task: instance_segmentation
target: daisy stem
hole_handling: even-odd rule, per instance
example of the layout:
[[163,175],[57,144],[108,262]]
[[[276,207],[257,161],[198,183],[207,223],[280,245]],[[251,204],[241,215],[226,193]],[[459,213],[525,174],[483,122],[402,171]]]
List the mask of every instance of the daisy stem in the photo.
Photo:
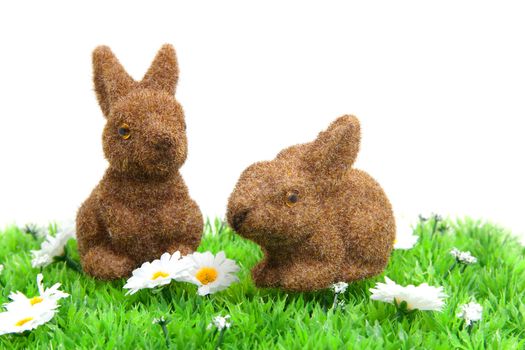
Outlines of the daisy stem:
[[405,309],[403,308],[403,304],[406,308],[406,302],[405,304],[399,303],[398,302],[395,298],[394,300],[394,304],[396,308],[396,317],[395,315],[396,320],[402,322],[406,314]]
[[82,273],[83,272],[81,267],[79,263],[73,260],[69,257],[66,257],[66,265],[70,268],[80,273]]
[[469,324],[466,323],[466,320],[465,323],[465,328],[466,328],[469,335],[471,335],[473,324],[473,322],[472,322]]
[[67,246],[65,246],[64,249],[64,255],[62,258],[63,261],[65,261],[66,265],[70,268],[80,273],[84,272],[83,271],[81,265],[76,261],[72,259],[67,248]]
[[166,346],[169,350],[170,346],[170,339],[169,334],[167,328],[167,322],[159,322],[159,324],[161,327],[165,337]]
[[447,271],[443,277],[443,278],[447,278],[450,273],[457,264],[457,260],[454,261],[454,262]]
[[337,305],[338,297],[339,293],[334,293],[334,297],[332,309],[335,309]]
[[401,310],[397,310],[396,315],[396,320],[402,322],[404,318],[405,314]]
[[219,349],[222,344],[224,336],[225,330],[227,328],[224,328],[220,330],[219,335],[215,349]]

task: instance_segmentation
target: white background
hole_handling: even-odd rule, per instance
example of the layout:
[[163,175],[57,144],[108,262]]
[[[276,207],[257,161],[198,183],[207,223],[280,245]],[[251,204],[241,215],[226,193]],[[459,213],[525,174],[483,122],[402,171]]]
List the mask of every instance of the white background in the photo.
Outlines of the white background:
[[241,171],[254,161],[273,158],[280,149],[292,144],[310,141],[335,118],[346,113],[356,114],[362,122],[362,146],[357,166],[369,172],[383,185],[396,210],[411,216],[432,211],[451,216],[469,215],[494,221],[525,233],[523,218],[525,191],[524,142],[525,92],[525,10],[519,3],[471,1],[407,2],[318,3],[290,2],[173,2],[90,1],[86,2],[19,1],[0,3],[0,225],[72,218],[77,208],[100,179],[107,165],[102,155],[101,134],[104,122],[92,88],[91,52],[98,44],[109,44],[131,75],[140,80],[162,43],[173,43],[177,51],[181,75],[176,96],[185,108],[189,141],[189,157],[182,170],[191,192],[206,216],[223,216],[229,195]]

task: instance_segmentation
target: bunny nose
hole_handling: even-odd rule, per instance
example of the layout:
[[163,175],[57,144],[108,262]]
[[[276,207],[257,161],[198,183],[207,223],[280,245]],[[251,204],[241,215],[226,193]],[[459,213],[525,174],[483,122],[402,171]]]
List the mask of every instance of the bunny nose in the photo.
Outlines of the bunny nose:
[[174,143],[171,138],[164,137],[166,138],[164,138],[159,139],[155,145],[155,148],[160,151],[166,151],[170,149],[173,145]]
[[249,209],[244,209],[234,215],[232,222],[233,227],[235,231],[237,231],[241,228],[242,224],[245,220],[249,211]]

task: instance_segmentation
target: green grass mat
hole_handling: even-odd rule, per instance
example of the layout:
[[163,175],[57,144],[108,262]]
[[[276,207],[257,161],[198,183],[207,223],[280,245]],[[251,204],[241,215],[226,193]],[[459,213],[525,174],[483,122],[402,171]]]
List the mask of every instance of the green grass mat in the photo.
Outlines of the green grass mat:
[[[436,230],[432,221],[420,222],[414,231],[421,237],[413,250],[395,250],[384,274],[375,278],[351,284],[340,298],[345,301],[346,307],[332,310],[333,293],[329,290],[312,293],[289,294],[276,290],[256,289],[248,271],[263,257],[260,249],[254,244],[237,236],[228,229],[219,230],[220,221],[206,225],[205,234],[199,250],[217,252],[223,250],[241,266],[240,281],[224,291],[208,297],[198,296],[194,285],[174,282],[159,294],[144,290],[127,297],[122,287],[125,281],[99,282],[66,267],[64,263],[55,263],[42,269],[45,287],[49,287],[56,282],[62,282],[62,290],[72,295],[61,300],[59,312],[52,321],[28,333],[0,336],[0,349],[165,349],[166,345],[160,326],[152,323],[152,319],[164,316],[172,321],[167,325],[172,349],[214,349],[217,342],[218,333],[205,329],[215,315],[231,315],[232,327],[225,332],[221,349],[438,349],[525,349],[525,248],[501,229],[492,225],[466,219],[458,222],[443,221]],[[0,279],[4,287],[0,295],[0,302],[7,303],[9,292],[19,290],[29,296],[37,294],[36,277],[40,270],[31,267],[30,249],[38,249],[40,241],[12,226],[0,235],[0,263],[6,265]],[[392,305],[370,300],[369,289],[378,281],[384,282],[384,275],[403,285],[426,283],[436,286],[442,285],[449,296],[442,312],[416,312],[412,318],[396,319],[396,308]],[[474,299],[483,306],[483,319],[468,330],[456,315],[459,306]],[[470,251],[478,260],[477,264],[455,269],[446,275],[454,260],[449,253],[452,247]],[[67,246],[76,254],[76,242],[71,240]],[[209,234],[212,230],[221,232],[217,235]]]

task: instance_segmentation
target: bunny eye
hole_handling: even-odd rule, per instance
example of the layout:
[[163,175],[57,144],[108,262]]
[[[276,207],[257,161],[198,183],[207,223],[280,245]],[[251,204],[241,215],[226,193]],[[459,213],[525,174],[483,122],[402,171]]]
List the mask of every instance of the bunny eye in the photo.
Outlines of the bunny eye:
[[130,135],[130,129],[128,124],[124,123],[123,123],[119,126],[118,131],[118,133],[121,138],[125,140],[129,139]]
[[292,207],[293,206],[298,202],[299,198],[299,192],[296,190],[291,190],[293,191],[288,191],[286,195],[286,204],[288,207]]

